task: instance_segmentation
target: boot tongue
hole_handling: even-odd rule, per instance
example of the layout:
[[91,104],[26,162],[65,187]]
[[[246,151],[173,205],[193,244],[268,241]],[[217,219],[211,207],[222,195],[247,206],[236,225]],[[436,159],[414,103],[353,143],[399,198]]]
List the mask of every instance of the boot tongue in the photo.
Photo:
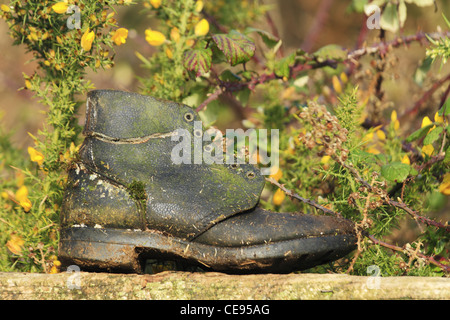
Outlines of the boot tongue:
[[87,136],[93,133],[97,133],[117,140],[144,137],[160,133],[168,133],[178,129],[189,129],[191,126],[190,122],[200,119],[190,107],[180,104],[134,93],[111,90],[95,90],[88,93],[86,113],[86,125],[83,133]]
[[[145,191],[145,215],[148,228],[165,232],[187,239],[194,238],[215,224],[240,212],[254,208],[258,203],[265,181],[258,168],[250,164],[232,165],[214,163],[210,164],[193,162],[176,164],[173,160],[173,151],[180,146],[180,140],[171,133],[183,128],[194,137],[194,120],[200,117],[189,107],[182,105],[132,93],[116,91],[95,91],[89,94],[85,133],[87,137],[80,152],[81,161],[94,171],[127,187],[134,194],[137,186],[140,191]],[[188,145],[190,150],[194,150],[194,142],[190,141]]]

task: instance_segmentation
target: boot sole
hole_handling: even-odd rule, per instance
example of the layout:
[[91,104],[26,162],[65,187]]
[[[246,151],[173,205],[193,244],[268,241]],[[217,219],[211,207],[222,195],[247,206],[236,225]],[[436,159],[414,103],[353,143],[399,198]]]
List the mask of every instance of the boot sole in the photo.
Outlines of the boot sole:
[[104,229],[88,227],[74,227],[61,230],[59,249],[59,258],[63,266],[76,265],[82,270],[93,271],[104,271],[128,273],[144,273],[145,259],[160,259],[180,261],[206,269],[230,273],[282,273],[294,270],[303,270],[341,258],[354,249],[355,239],[353,235],[341,234],[319,237],[303,238],[248,246],[234,247],[220,247],[188,241],[173,237],[154,231],[137,231],[118,229]]

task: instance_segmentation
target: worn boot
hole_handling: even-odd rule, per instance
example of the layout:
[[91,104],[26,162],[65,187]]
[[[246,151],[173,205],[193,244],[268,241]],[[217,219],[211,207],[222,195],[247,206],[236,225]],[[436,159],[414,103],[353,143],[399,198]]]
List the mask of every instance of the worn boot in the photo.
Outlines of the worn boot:
[[106,90],[99,90],[88,93],[85,132],[86,137],[79,154],[79,159],[70,171],[66,192],[62,207],[59,258],[65,265],[76,264],[83,270],[104,270],[142,273],[145,259],[163,259],[187,262],[208,269],[232,273],[287,272],[305,269],[338,259],[355,249],[354,227],[350,221],[333,217],[269,212],[259,207],[258,203],[265,181],[257,167],[249,164],[234,165],[220,164],[175,164],[171,157],[172,151],[179,142],[173,138],[181,128],[195,135],[193,122],[200,119],[191,107],[134,93]]

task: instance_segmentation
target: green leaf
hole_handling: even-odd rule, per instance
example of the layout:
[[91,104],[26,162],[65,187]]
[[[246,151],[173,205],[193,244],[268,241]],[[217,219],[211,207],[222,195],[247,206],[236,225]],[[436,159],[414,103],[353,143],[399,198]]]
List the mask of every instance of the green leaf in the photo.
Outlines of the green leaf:
[[438,139],[440,134],[444,129],[443,127],[436,127],[428,133],[423,142],[423,145],[426,145],[431,144]]
[[380,23],[380,27],[385,30],[386,30],[393,32],[399,31],[398,30],[400,26],[399,15],[398,16],[397,6],[391,3],[388,3],[383,11],[381,15]]
[[183,66],[189,71],[193,71],[197,77],[208,72],[211,68],[212,60],[212,52],[210,48],[205,49],[197,49],[189,50],[184,53]]
[[292,67],[295,63],[296,57],[296,53],[292,53],[292,54],[276,62],[274,73],[279,77],[289,77],[290,73],[290,67]]
[[318,62],[322,62],[329,59],[331,60],[342,61],[346,59],[347,57],[347,51],[341,48],[343,47],[340,46],[335,44],[331,44],[323,47],[317,50],[313,55],[317,60]]
[[426,136],[429,130],[432,126],[432,124],[429,125],[417,130],[410,135],[406,140],[406,142],[411,142],[418,139],[422,138]]
[[450,146],[446,149],[445,154],[445,156],[443,160],[444,165],[445,164],[449,164],[450,162]]
[[411,167],[407,164],[399,162],[392,162],[392,163],[385,165],[381,167],[381,174],[386,180],[394,182],[401,182],[405,180],[408,176],[410,172]]
[[443,116],[445,110],[445,116],[446,116],[450,115],[450,96],[445,102],[441,108],[438,112],[439,116]]
[[424,59],[421,64],[416,70],[414,74],[414,80],[418,85],[422,86],[423,82],[426,78],[432,64],[433,60],[431,57],[428,57]]
[[232,29],[228,34],[216,34],[211,37],[217,46],[224,54],[228,62],[232,66],[249,61],[253,56],[255,52],[256,48],[255,44],[246,36]]
[[277,45],[280,40],[277,37],[270,33],[264,30],[256,28],[250,27],[249,27],[243,32],[246,34],[254,32],[258,33],[263,41],[269,48],[273,48],[276,44]]

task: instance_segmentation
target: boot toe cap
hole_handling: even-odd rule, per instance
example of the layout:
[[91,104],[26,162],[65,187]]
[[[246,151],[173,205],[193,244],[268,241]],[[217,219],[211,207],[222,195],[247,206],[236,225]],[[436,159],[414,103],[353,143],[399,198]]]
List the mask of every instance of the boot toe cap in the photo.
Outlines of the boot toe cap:
[[320,216],[304,214],[286,213],[276,213],[267,211],[258,207],[250,212],[244,212],[219,223],[208,230],[196,238],[196,242],[219,246],[231,247],[247,245],[256,245],[266,243],[292,240],[298,239],[329,237],[344,235],[348,235],[350,238],[354,238],[354,226],[351,221],[344,219],[327,216]]

